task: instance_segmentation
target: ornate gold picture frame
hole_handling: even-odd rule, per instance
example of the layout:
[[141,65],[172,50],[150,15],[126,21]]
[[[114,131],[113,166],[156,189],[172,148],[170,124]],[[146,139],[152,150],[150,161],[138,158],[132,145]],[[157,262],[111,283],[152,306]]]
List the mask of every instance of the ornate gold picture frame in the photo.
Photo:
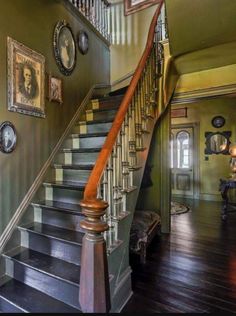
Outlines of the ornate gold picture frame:
[[126,16],[130,14],[134,13],[138,11],[149,7],[156,4],[160,3],[160,0],[124,0],[124,13]]
[[13,39],[9,37],[7,38],[8,44],[8,110],[38,117],[45,117],[45,60],[44,56],[36,52]]

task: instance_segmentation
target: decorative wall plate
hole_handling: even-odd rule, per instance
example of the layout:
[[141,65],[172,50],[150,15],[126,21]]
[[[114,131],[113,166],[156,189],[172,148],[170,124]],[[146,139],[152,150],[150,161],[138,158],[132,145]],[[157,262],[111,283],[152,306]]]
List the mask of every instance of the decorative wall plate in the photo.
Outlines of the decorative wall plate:
[[15,149],[16,143],[16,138],[17,140],[15,128],[12,123],[11,123],[7,121],[0,125],[0,150],[5,153],[10,153]]
[[89,39],[88,35],[85,31],[81,30],[78,35],[77,40],[79,50],[83,55],[87,54],[89,47]]
[[225,118],[221,116],[215,116],[212,120],[212,124],[215,128],[219,128],[224,126],[225,122]]
[[71,74],[75,67],[76,61],[76,49],[74,37],[71,29],[68,23],[64,20],[62,20],[57,23],[54,30],[54,40],[53,42],[55,58],[59,68],[62,73],[67,76]]

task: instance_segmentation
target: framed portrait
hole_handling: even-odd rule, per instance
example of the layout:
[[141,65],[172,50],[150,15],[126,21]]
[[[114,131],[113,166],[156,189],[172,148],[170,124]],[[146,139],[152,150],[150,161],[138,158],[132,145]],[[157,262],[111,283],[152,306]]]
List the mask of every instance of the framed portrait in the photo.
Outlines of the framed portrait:
[[124,14],[127,15],[134,13],[138,11],[149,7],[150,6],[160,3],[160,0],[124,0]]
[[49,101],[53,101],[57,102],[61,104],[63,103],[62,98],[62,80],[53,76],[49,75],[49,85],[48,89],[49,97]]
[[62,20],[57,23],[54,30],[54,39],[53,41],[54,53],[56,61],[61,72],[65,75],[70,75],[73,71],[75,67],[76,63],[76,49],[74,37],[71,29],[68,23],[64,20]]
[[78,34],[77,40],[78,46],[79,51],[84,55],[87,54],[89,47],[89,38],[87,33],[83,30],[81,30]]
[[44,56],[34,51],[13,39],[8,36],[8,107],[9,111],[19,112],[19,113],[41,117],[45,117],[45,101],[44,97],[45,77],[45,60]]
[[12,123],[5,121],[7,122],[3,122],[0,126],[0,150],[4,153],[10,153],[15,149],[16,145],[16,141],[17,137],[16,136],[16,132],[14,127]]

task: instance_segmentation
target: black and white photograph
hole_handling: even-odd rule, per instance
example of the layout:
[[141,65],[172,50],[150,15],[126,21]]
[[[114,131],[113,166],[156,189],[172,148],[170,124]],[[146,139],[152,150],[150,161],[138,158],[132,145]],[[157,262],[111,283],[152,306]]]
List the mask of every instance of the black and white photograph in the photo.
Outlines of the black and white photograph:
[[14,127],[12,123],[8,122],[5,122],[0,125],[0,150],[4,153],[10,153],[15,149],[16,143],[16,132]]
[[63,21],[59,21],[56,25],[54,31],[54,42],[53,42],[56,61],[61,72],[65,75],[70,75],[72,72],[75,66],[76,60],[76,50],[74,37],[71,29],[68,23],[64,20]]

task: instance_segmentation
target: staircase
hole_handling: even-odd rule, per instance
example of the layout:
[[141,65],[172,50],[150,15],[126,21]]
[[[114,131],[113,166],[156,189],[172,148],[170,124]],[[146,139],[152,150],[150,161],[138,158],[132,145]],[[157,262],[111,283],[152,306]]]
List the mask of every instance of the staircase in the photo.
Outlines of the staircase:
[[63,147],[56,157],[55,162],[52,166],[52,173],[51,180],[43,183],[43,192],[44,198],[31,204],[29,211],[33,213],[34,222],[25,224],[20,224],[18,228],[21,238],[20,246],[4,253],[3,258],[5,262],[5,276],[1,279],[0,294],[0,311],[9,313],[13,312],[58,313],[80,313],[79,297],[80,279],[80,265],[82,241],[84,234],[79,222],[84,219],[79,202],[83,197],[83,192],[89,176],[110,129],[114,118],[123,96],[113,96],[92,100],[90,109],[86,110],[74,127],[72,132],[65,141]]

